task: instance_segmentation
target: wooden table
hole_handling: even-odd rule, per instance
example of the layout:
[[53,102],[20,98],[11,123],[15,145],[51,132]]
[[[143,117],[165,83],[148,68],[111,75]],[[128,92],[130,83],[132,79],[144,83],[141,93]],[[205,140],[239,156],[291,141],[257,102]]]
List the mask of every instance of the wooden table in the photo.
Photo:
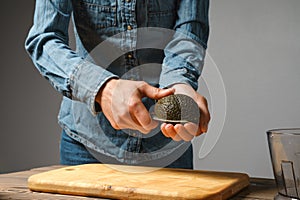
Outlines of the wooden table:
[[[38,173],[63,167],[58,165],[56,166],[51,166],[47,167],[37,168],[30,170],[12,173],[4,174],[0,174],[0,200],[14,199],[21,200],[29,199],[42,200],[46,199],[55,200],[75,200],[79,199],[94,200],[99,198],[82,197],[66,195],[53,194],[32,192],[28,190],[27,185],[27,178],[32,175]],[[273,200],[273,199],[277,192],[275,181],[271,179],[251,178],[250,181],[250,186],[241,191],[241,192],[231,199],[234,200],[244,199],[247,200]]]

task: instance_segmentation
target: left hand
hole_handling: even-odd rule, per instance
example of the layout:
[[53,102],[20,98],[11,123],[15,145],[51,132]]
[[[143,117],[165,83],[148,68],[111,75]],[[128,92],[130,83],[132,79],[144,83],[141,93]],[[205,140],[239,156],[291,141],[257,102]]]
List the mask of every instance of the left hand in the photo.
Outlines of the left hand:
[[161,130],[163,134],[167,137],[169,137],[176,141],[180,141],[182,140],[187,141],[191,141],[195,136],[199,136],[203,133],[207,132],[208,126],[208,124],[210,120],[210,115],[206,98],[201,95],[195,91],[192,87],[186,84],[176,84],[171,87],[176,89],[175,90],[175,94],[179,94],[178,93],[187,95],[194,99],[196,103],[197,103],[200,109],[200,115],[199,124],[192,123],[190,122],[183,124],[177,124],[175,125],[164,123],[161,126]]

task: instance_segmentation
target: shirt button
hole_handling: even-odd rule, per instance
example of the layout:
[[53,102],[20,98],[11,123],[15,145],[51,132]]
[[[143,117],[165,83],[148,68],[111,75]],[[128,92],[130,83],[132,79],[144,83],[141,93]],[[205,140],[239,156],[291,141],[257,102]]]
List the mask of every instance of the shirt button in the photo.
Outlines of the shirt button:
[[130,3],[132,1],[130,0],[126,0],[127,3]]
[[128,54],[127,57],[127,58],[131,59],[133,57],[132,54]]
[[132,26],[128,25],[127,28],[127,30],[132,30]]

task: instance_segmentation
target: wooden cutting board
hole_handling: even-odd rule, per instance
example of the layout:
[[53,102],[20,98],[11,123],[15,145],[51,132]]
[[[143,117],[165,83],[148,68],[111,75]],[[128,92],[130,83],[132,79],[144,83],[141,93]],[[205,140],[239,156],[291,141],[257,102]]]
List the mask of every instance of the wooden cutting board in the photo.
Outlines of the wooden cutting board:
[[86,164],[84,165],[72,166],[33,175],[28,180],[28,188],[34,191],[55,193],[75,195],[100,197],[118,199],[136,199],[159,200],[182,199],[202,199],[217,200],[226,199],[232,196],[249,184],[249,178],[247,174],[239,173],[192,170],[142,167],[95,164]]

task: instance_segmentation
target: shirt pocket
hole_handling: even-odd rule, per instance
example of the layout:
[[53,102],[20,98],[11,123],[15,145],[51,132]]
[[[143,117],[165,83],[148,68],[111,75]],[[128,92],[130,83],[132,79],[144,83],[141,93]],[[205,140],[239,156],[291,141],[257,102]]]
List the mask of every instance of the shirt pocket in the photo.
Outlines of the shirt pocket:
[[174,26],[176,21],[177,5],[177,0],[148,0],[148,26],[151,27],[159,27],[173,29]]
[[77,2],[79,5],[80,14],[80,18],[84,20],[90,27],[96,30],[112,27],[116,26],[117,21],[116,16],[117,18],[116,10],[117,12],[116,5],[116,0],[81,0]]

